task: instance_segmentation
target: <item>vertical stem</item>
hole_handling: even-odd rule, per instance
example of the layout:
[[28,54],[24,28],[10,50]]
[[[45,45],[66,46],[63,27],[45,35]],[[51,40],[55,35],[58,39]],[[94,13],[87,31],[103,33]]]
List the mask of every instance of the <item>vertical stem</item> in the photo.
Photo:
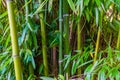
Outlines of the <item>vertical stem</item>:
[[[81,38],[82,40],[81,35],[81,29],[80,22],[80,18],[77,24],[77,50],[82,50],[82,45]],[[81,68],[79,68],[78,71],[78,75],[82,74],[81,73]],[[78,15],[79,17],[80,15],[80,10],[79,8]],[[77,52],[80,53],[82,52]]]
[[22,70],[20,58],[19,53],[18,41],[17,36],[17,32],[15,19],[14,14],[13,5],[13,1],[11,0],[6,0],[7,4],[8,14],[10,27],[10,31],[12,44],[12,54],[14,62],[15,73],[16,79],[17,80],[22,80]]
[[119,30],[117,43],[117,49],[120,49],[120,28],[119,26]]
[[53,47],[53,71],[54,77],[57,77],[57,58],[56,47]]
[[62,61],[61,63],[62,59],[62,55],[63,57],[62,52],[62,0],[59,0],[59,29],[60,33],[59,42],[59,74],[62,74]]
[[[64,40],[64,51],[65,55],[69,55],[69,48],[70,50],[69,45],[70,47],[69,42],[69,6],[67,0],[64,0],[63,5],[63,17],[64,25],[63,23],[64,29],[64,35],[65,33]],[[69,77],[70,75],[70,66],[69,64],[66,70],[66,75],[67,73]]]
[[[46,36],[45,31],[46,33],[45,28],[44,17],[44,13],[42,11],[39,16],[40,16],[41,29],[41,33],[42,43],[42,50],[43,58],[44,72],[45,76],[48,76],[49,72],[48,74],[48,64],[47,55],[47,51],[46,40]],[[39,0],[40,2],[41,4],[41,0]]]
[[94,58],[94,63],[95,63],[97,59],[97,55],[99,47],[100,35],[101,31],[100,33],[100,28],[99,26],[97,37],[96,45]]

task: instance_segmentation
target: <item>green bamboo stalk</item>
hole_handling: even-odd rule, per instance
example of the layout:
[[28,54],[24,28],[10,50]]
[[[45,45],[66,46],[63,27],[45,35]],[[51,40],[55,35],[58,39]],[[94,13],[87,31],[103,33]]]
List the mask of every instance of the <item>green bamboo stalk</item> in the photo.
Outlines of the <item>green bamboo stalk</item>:
[[100,27],[99,27],[97,35],[96,45],[94,58],[94,62],[92,63],[95,63],[97,59],[97,55],[99,47],[100,37],[101,32],[100,31]]
[[[94,59],[93,63],[94,65],[97,59],[98,52],[100,39],[101,32],[100,31],[100,27],[99,27],[97,35],[96,45],[94,57],[93,59]],[[94,77],[95,79],[95,75],[93,73],[91,80],[95,80]]]
[[117,49],[120,49],[120,26],[119,28],[118,36],[117,43]]
[[63,0],[59,0],[59,30],[60,34],[59,39],[59,74],[60,74],[64,73],[62,71],[63,66],[62,65],[62,61],[61,63],[62,59],[62,55],[63,57],[62,52],[62,4]]
[[[69,45],[70,47],[69,42],[69,5],[67,1],[68,0],[64,0],[63,3],[63,17],[64,25],[63,23],[64,29],[64,35],[65,33],[64,40],[64,51],[65,55],[69,55],[69,48],[70,50]],[[66,75],[67,73],[69,77],[70,75],[70,65],[68,65],[68,67],[66,69]]]
[[12,54],[14,62],[15,73],[16,79],[17,80],[23,80],[22,73],[21,60],[20,62],[19,49],[18,44],[17,33],[16,24],[14,14],[13,5],[13,1],[11,0],[6,0],[7,4],[8,13],[10,28],[11,39],[12,45]]
[[[45,76],[48,76],[49,72],[48,74],[48,63],[47,56],[47,52],[46,39],[46,33],[44,32],[46,32],[45,28],[44,17],[44,12],[42,12],[39,14],[40,18],[41,27],[41,31],[42,45],[42,50],[43,58],[44,72]],[[40,3],[43,1],[39,0]]]
[[[82,45],[81,38],[82,40],[81,31],[80,19],[79,20],[77,24],[77,50],[82,50]],[[82,74],[81,73],[81,68],[79,68],[78,71],[78,75]],[[80,16],[80,8],[78,11],[78,16]],[[80,54],[82,52],[77,52]]]

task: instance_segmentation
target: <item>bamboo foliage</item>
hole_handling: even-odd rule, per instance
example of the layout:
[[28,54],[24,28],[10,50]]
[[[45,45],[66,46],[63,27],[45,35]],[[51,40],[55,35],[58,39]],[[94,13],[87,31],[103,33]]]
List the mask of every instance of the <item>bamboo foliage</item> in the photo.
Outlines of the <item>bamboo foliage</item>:
[[[29,16],[28,16],[30,12],[29,9],[29,4],[27,4],[28,0],[25,0],[26,8],[25,6],[26,12],[26,23],[29,23],[29,19],[30,20]],[[34,72],[33,67],[31,62],[29,62],[29,75],[34,74]]]
[[[119,0],[91,0],[93,1],[87,0],[22,0],[18,1],[8,0],[1,0],[0,3],[0,65],[0,80],[14,79],[16,76],[16,80],[22,80],[23,77],[26,80],[32,80],[41,79],[46,80],[53,79],[70,80],[74,79],[81,80],[94,80],[98,79],[100,80],[113,79],[118,80],[120,79],[119,74],[119,65],[120,55],[119,51],[120,47],[120,27],[119,29],[120,22],[117,18],[120,16],[119,12],[120,12]],[[9,54],[12,49],[12,53],[14,62],[14,67],[12,66],[11,55]],[[17,7],[15,9],[17,15],[12,14],[14,13],[12,5],[16,5]],[[21,65],[19,54],[21,55],[23,65]],[[9,17],[10,28],[8,27],[8,20],[7,13]],[[7,1],[8,10],[6,12],[6,3],[3,1]],[[16,29],[16,25],[19,26],[18,29],[19,33]],[[11,39],[10,41],[9,28],[10,30]],[[15,74],[14,76],[13,69],[15,69]],[[20,49],[17,48],[19,43]],[[17,39],[17,32],[19,37]],[[11,42],[12,40],[12,45],[11,47]],[[52,77],[53,78],[49,78],[49,76]],[[16,18],[17,24],[15,21]],[[22,68],[24,69],[22,72]]]
[[18,41],[17,36],[17,32],[15,19],[14,14],[13,5],[13,1],[11,0],[6,0],[7,4],[8,14],[9,20],[10,30],[12,45],[12,55],[14,62],[14,66],[15,70],[16,80],[22,80],[22,71],[20,58],[19,53]]

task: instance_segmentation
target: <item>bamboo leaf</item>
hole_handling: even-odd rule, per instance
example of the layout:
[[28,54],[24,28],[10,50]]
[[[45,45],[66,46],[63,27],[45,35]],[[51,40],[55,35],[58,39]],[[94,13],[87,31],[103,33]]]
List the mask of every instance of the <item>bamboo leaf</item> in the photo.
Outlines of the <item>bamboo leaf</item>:
[[59,80],[65,80],[63,75],[57,75],[59,76],[58,79]]
[[44,0],[40,5],[38,8],[33,14],[34,15],[42,11],[43,9],[42,8],[44,7],[48,0]]
[[0,19],[1,19],[6,16],[7,16],[8,12],[9,11],[6,11],[0,15]]
[[65,63],[64,71],[68,66],[69,64],[71,59],[71,55],[68,55],[66,65]]
[[53,0],[49,0],[48,9],[49,13],[52,9],[53,3]]
[[83,11],[83,0],[81,0],[80,7],[80,17],[82,15]]
[[49,77],[48,77],[42,76],[44,77],[40,77],[40,79],[45,80],[55,80],[53,78]]
[[35,62],[33,57],[32,55],[31,60],[32,64],[34,69],[36,69],[36,67]]
[[98,19],[99,15],[98,8],[95,8],[96,20],[96,24],[98,27],[99,17]]
[[98,80],[106,80],[105,75],[105,69],[103,68],[99,71],[98,76]]
[[96,3],[98,7],[101,5],[101,1],[99,0],[95,0]]
[[74,59],[71,72],[72,76],[73,75],[75,74],[77,67],[76,61]]
[[88,6],[90,0],[84,0],[84,5],[87,6]]
[[75,10],[75,4],[74,6],[73,0],[67,0],[69,4],[71,9],[75,12],[76,8]]

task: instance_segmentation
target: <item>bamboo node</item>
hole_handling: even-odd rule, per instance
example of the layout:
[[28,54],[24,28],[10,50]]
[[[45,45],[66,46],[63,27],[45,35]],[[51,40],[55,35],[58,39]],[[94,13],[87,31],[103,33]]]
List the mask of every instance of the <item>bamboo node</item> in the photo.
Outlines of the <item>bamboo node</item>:
[[11,56],[14,58],[21,57],[19,55],[15,55]]
[[59,19],[59,21],[63,21],[63,19]]
[[63,17],[68,17],[70,15],[68,14],[63,14]]
[[60,65],[62,62],[62,60],[59,60]]
[[6,0],[6,2],[10,1],[14,1],[12,0]]

